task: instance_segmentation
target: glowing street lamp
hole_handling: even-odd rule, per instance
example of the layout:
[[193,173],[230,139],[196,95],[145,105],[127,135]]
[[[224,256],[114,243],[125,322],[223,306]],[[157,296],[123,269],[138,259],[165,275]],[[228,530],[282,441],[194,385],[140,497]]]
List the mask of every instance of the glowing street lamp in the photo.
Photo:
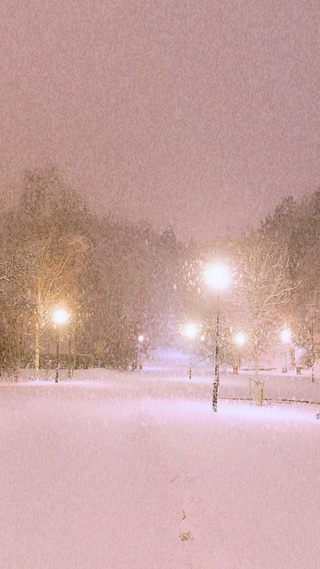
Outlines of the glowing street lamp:
[[191,379],[192,375],[192,342],[196,337],[198,333],[198,329],[196,325],[192,323],[188,323],[184,328],[184,332],[185,336],[189,339],[190,343],[190,350],[189,371],[189,379]]
[[285,362],[285,366],[283,372],[286,373],[287,373],[288,370],[287,365],[287,345],[290,344],[292,335],[291,332],[290,328],[284,328],[281,332],[281,339],[284,345]]
[[142,346],[144,341],[144,337],[142,334],[138,336],[138,346],[137,361],[137,365],[138,369],[142,369]]
[[60,351],[60,327],[65,323],[66,323],[69,318],[69,314],[65,309],[61,308],[57,309],[53,312],[53,321],[55,325],[56,331],[56,371],[55,382],[58,382],[59,367]]
[[244,334],[240,332],[238,332],[235,336],[235,343],[237,344],[239,351],[239,369],[240,371],[241,361],[241,348],[245,345],[246,341],[246,338]]
[[235,339],[236,344],[241,347],[245,344],[246,340],[245,335],[242,333],[240,332],[236,334]]
[[190,323],[185,326],[185,333],[186,337],[190,340],[192,340],[197,336],[198,330],[197,326],[195,324],[191,323]]
[[205,279],[207,283],[213,290],[217,291],[217,307],[216,330],[215,366],[215,376],[213,386],[213,390],[212,405],[214,412],[217,412],[217,403],[219,383],[219,352],[220,330],[220,293],[228,287],[231,280],[229,270],[225,265],[216,263],[209,266],[205,272]]
[[211,265],[206,269],[205,274],[205,279],[208,285],[213,289],[219,292],[225,290],[229,285],[231,281],[230,273],[228,269],[225,265],[216,263]]

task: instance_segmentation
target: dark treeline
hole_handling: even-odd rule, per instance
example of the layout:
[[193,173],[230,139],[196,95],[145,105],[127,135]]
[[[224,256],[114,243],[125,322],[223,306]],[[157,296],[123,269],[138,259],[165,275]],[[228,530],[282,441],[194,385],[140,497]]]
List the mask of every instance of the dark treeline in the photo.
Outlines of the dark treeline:
[[37,367],[44,365],[44,357],[54,357],[55,333],[52,318],[53,309],[64,306],[71,314],[64,337],[68,339],[68,348],[65,341],[62,348],[70,357],[87,360],[95,364],[117,368],[125,368],[136,361],[137,337],[142,333],[150,344],[172,341],[177,319],[182,312],[177,284],[180,280],[183,249],[170,228],[161,235],[145,224],[135,225],[114,219],[111,215],[100,217],[93,214],[75,191],[69,188],[62,180],[56,168],[25,172],[23,187],[17,207],[1,214],[1,278],[0,300],[1,304],[0,363],[2,370],[12,370],[28,365]]
[[224,361],[231,363],[236,359],[236,349],[232,340],[233,332],[242,329],[248,341],[246,349],[258,369],[261,352],[278,342],[279,330],[286,324],[292,328],[295,344],[306,348],[308,365],[312,365],[319,354],[318,336],[319,316],[320,190],[297,203],[288,197],[261,224],[260,230],[247,232],[239,239],[219,240],[205,244],[185,244],[178,241],[171,227],[160,235],[147,224],[119,221],[110,215],[102,217],[93,214],[75,191],[66,186],[55,167],[25,173],[18,206],[1,214],[0,289],[0,368],[10,373],[27,365],[37,368],[48,364],[47,360],[54,357],[55,333],[52,318],[53,308],[64,307],[71,313],[61,346],[71,365],[94,365],[125,369],[137,362],[138,336],[143,333],[146,348],[161,345],[176,345],[181,337],[181,325],[191,320],[202,323],[201,349],[206,357],[214,354],[216,297],[205,284],[203,274],[207,263],[217,260],[227,262],[233,274],[232,285],[221,300],[223,313],[221,353]]

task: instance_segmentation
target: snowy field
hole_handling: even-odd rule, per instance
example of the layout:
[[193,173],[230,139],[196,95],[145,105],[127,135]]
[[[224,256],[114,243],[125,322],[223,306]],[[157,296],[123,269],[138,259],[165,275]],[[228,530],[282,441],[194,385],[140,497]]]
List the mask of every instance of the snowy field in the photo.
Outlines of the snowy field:
[[1,462],[0,506],[1,510],[0,569],[318,569],[320,565],[320,459],[320,421],[316,419],[320,404],[272,402],[268,399],[297,399],[320,402],[320,379],[313,384],[308,377],[266,377],[265,393],[267,400],[262,408],[239,398],[248,396],[247,376],[222,375],[217,414],[211,410],[212,378],[207,370],[196,371],[190,382],[185,369],[175,373],[169,370],[146,370],[122,374],[103,370],[77,371],[73,381],[68,381],[63,370],[58,385],[52,380],[0,384]]

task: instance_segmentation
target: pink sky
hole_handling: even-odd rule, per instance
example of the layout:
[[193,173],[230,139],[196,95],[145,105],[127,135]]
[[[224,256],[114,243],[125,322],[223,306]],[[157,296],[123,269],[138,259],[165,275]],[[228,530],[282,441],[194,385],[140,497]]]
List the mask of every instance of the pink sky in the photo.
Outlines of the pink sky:
[[156,2],[112,0],[103,2],[96,0],[28,0],[0,6],[0,186],[14,184],[26,167],[56,163],[71,186],[90,197],[90,203],[99,212],[111,211],[134,220],[144,218],[161,230],[171,223],[179,237],[207,239],[225,231],[226,226],[242,229],[258,221],[273,209],[282,198],[290,194],[296,197],[315,190],[320,183],[320,106],[320,51],[319,46],[320,8],[317,0],[287,2],[249,0],[245,3],[228,0],[160,0]]

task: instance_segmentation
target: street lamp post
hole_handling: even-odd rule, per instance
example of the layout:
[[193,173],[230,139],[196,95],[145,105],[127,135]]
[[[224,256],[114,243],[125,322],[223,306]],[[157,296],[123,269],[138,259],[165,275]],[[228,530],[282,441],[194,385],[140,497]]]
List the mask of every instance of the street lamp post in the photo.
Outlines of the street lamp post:
[[290,328],[286,328],[281,331],[281,338],[284,345],[285,365],[283,372],[286,373],[287,373],[288,369],[287,364],[287,346],[291,341],[291,332]]
[[138,369],[142,369],[142,346],[144,341],[144,337],[143,335],[139,335],[138,338],[138,346],[137,363],[137,367]]
[[55,325],[56,331],[56,369],[55,382],[58,382],[59,371],[60,349],[60,326],[62,325],[68,320],[69,316],[68,312],[64,309],[62,308],[60,309],[56,309],[53,314],[53,320]]
[[190,343],[189,348],[190,353],[189,362],[189,379],[193,378],[192,377],[192,343],[196,336],[197,336],[198,330],[196,325],[192,323],[190,323],[185,326],[184,332]]
[[213,289],[217,291],[217,305],[216,328],[215,364],[213,388],[212,403],[213,412],[217,412],[217,405],[219,382],[219,353],[220,331],[220,292],[226,289],[230,282],[230,276],[227,266],[220,264],[213,264],[208,267],[205,273],[205,279],[208,285]]

